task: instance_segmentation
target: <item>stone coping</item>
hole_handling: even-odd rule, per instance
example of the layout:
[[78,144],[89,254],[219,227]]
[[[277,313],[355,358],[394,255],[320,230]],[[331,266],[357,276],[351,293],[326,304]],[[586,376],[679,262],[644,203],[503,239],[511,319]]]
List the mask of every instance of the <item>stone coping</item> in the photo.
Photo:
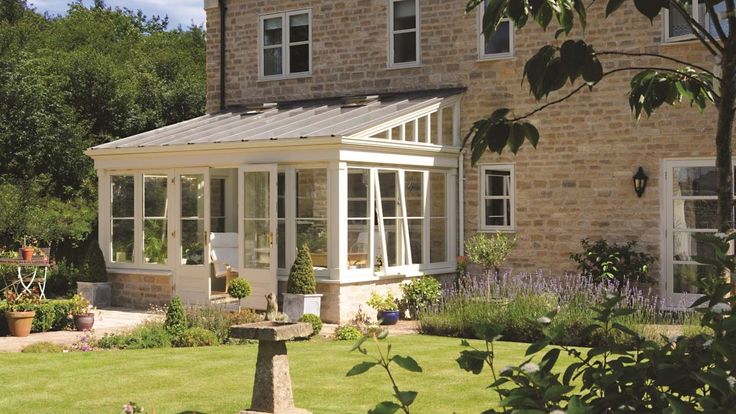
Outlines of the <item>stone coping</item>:
[[309,323],[294,323],[282,322],[264,321],[262,322],[233,326],[230,329],[230,336],[239,339],[246,339],[275,342],[280,341],[286,341],[298,338],[305,338],[310,336],[313,332],[313,326]]

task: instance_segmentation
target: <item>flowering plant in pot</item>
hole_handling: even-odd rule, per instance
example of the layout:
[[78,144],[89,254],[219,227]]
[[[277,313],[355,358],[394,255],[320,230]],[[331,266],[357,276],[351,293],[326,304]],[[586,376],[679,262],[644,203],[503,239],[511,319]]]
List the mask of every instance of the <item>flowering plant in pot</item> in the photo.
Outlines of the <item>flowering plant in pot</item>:
[[4,297],[7,304],[5,315],[11,336],[21,337],[25,337],[29,335],[32,327],[32,322],[35,315],[35,309],[41,302],[34,288],[34,293],[24,292],[20,294],[10,289],[4,290]]
[[22,235],[18,240],[20,247],[20,251],[22,260],[27,261],[31,261],[36,250],[34,246],[35,242],[36,242],[34,238],[30,236],[26,235]]
[[91,330],[94,324],[94,308],[89,301],[79,294],[75,294],[70,300],[70,309],[68,317],[73,320],[76,330],[81,331],[87,331]]
[[381,325],[394,325],[398,322],[400,313],[397,299],[396,299],[390,291],[386,296],[382,296],[375,292],[372,292],[370,299],[366,302],[369,306],[377,311],[377,319],[381,321]]

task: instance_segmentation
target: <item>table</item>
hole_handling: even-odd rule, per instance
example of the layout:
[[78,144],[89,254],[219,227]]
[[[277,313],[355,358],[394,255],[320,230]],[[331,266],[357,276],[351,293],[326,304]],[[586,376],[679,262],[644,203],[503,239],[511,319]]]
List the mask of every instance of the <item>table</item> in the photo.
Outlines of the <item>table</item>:
[[[34,283],[38,283],[40,292],[40,298],[45,299],[45,290],[48,272],[49,267],[54,266],[54,262],[47,257],[38,256],[29,261],[20,259],[6,258],[0,258],[0,265],[17,266],[18,283],[23,287],[20,293],[25,292],[32,293],[32,287]],[[38,274],[40,269],[44,270],[42,276]]]

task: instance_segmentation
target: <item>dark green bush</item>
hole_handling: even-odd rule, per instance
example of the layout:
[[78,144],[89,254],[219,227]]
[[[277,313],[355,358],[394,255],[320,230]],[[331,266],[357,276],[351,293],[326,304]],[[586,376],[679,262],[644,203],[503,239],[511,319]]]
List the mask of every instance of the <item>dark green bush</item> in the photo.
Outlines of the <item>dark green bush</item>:
[[[73,321],[68,318],[71,307],[71,301],[67,300],[47,300],[39,303],[34,309],[36,313],[33,321],[32,330],[33,333],[63,330],[73,326]],[[4,313],[7,308],[7,303],[4,301],[0,301],[0,336],[8,335],[7,322],[5,318]]]
[[364,334],[357,327],[350,325],[344,325],[338,327],[335,332],[335,339],[342,341],[355,341],[361,338]]
[[599,240],[593,243],[586,239],[582,239],[581,246],[584,250],[580,253],[571,253],[570,258],[578,264],[578,270],[583,274],[591,276],[597,282],[612,280],[618,281],[621,288],[625,282],[650,282],[649,270],[656,261],[655,257],[643,252],[636,251],[637,242],[631,241],[624,244],[609,243],[605,240]]
[[299,248],[297,256],[294,263],[291,268],[288,279],[287,286],[287,293],[294,294],[316,294],[316,280],[315,278],[313,264],[308,246],[305,244]]
[[49,271],[45,292],[47,297],[68,297],[74,294],[77,290],[76,283],[81,278],[81,270],[64,261],[58,263],[56,267]]
[[61,353],[65,350],[64,346],[48,342],[40,342],[33,344],[29,345],[23,348],[21,352],[26,353]]
[[320,332],[323,326],[323,324],[319,316],[312,314],[305,314],[300,317],[299,322],[306,322],[312,324],[313,332],[310,338],[317,336]]
[[178,346],[185,347],[195,347],[212,346],[220,344],[220,341],[217,335],[213,331],[198,327],[194,327],[188,329],[183,333],[178,341]]
[[90,243],[84,265],[80,275],[79,280],[85,282],[108,282],[108,276],[104,256],[100,248],[98,243],[92,242],[94,243]]
[[164,325],[166,329],[173,338],[177,338],[181,336],[185,330],[189,327],[183,305],[179,296],[175,296],[172,300],[166,312],[166,317]]
[[403,297],[400,303],[402,310],[408,310],[412,319],[416,319],[419,313],[434,305],[439,303],[441,296],[441,286],[439,281],[432,277],[424,276],[422,277],[413,279],[409,282],[401,285]]

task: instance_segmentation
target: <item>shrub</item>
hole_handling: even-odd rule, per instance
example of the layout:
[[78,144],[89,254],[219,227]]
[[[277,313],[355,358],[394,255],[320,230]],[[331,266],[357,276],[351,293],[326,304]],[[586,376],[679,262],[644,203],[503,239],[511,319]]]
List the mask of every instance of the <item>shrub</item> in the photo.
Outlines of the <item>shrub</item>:
[[372,292],[370,299],[366,302],[369,306],[379,312],[394,311],[398,310],[398,304],[396,299],[391,292],[387,292],[386,296],[382,296],[376,292]]
[[583,253],[571,253],[570,258],[578,264],[578,270],[583,274],[591,276],[595,282],[609,280],[618,281],[620,286],[627,282],[647,282],[651,281],[649,273],[652,264],[656,262],[656,258],[643,252],[636,251],[637,242],[631,241],[624,244],[610,244],[604,240],[599,240],[591,244],[588,239],[582,239],[581,244]]
[[64,346],[47,342],[40,342],[33,344],[29,345],[23,348],[21,352],[26,353],[61,353],[65,350]]
[[363,337],[363,333],[356,327],[351,325],[344,325],[338,327],[335,332],[335,339],[342,341],[355,341]]
[[[71,308],[71,304],[70,300],[47,300],[39,302],[32,308],[36,313],[32,323],[32,332],[36,333],[40,332],[57,331],[72,327],[73,321],[68,318]],[[8,309],[8,305],[6,301],[0,301],[0,337],[8,334],[7,323],[4,316],[4,312]]]
[[198,347],[219,345],[220,341],[217,335],[212,331],[199,327],[195,327],[185,330],[178,341],[178,345],[184,347]]
[[472,262],[482,266],[487,273],[493,270],[498,272],[500,267],[516,244],[516,239],[510,237],[503,233],[497,232],[496,234],[489,237],[482,233],[478,233],[465,242],[465,248],[468,259]]
[[238,312],[232,312],[228,313],[228,317],[230,321],[230,325],[239,325],[243,324],[259,322],[263,320],[263,316],[255,311],[248,309],[244,309]]
[[220,308],[216,307],[197,307],[195,308],[188,308],[186,312],[186,318],[189,323],[189,328],[198,328],[207,330],[213,333],[220,343],[225,343],[229,337],[229,330],[232,322],[227,312]]
[[125,349],[128,341],[129,335],[125,334],[113,334],[105,333],[101,338],[97,339],[96,346],[103,349]]
[[172,346],[172,336],[162,322],[147,321],[135,328],[126,336],[124,349],[141,349],[166,348]]
[[92,242],[89,246],[82,271],[78,280],[85,282],[108,282],[108,276],[104,256],[97,242]]
[[294,294],[316,294],[316,280],[315,278],[313,264],[308,246],[305,243],[298,251],[295,261],[291,268],[288,279],[287,286],[287,293]]
[[47,297],[68,297],[77,291],[76,282],[80,279],[81,275],[80,270],[73,265],[64,261],[58,262],[55,268],[49,270],[45,292]]
[[252,289],[250,283],[246,279],[242,278],[237,278],[231,281],[228,287],[227,292],[231,297],[238,299],[238,309],[240,312],[240,304],[243,298],[247,297],[252,294]]
[[425,276],[414,279],[407,283],[401,285],[403,296],[401,303],[402,308],[408,310],[412,319],[416,319],[419,313],[425,310],[429,307],[438,304],[441,298],[441,285],[439,281],[432,277]]
[[172,300],[167,310],[166,317],[164,325],[169,334],[174,338],[178,338],[189,326],[188,325],[186,315],[180,297],[176,296]]
[[313,332],[310,336],[310,338],[317,336],[320,332],[323,326],[323,324],[319,316],[312,314],[305,314],[300,317],[299,322],[306,322],[311,324],[313,328]]

